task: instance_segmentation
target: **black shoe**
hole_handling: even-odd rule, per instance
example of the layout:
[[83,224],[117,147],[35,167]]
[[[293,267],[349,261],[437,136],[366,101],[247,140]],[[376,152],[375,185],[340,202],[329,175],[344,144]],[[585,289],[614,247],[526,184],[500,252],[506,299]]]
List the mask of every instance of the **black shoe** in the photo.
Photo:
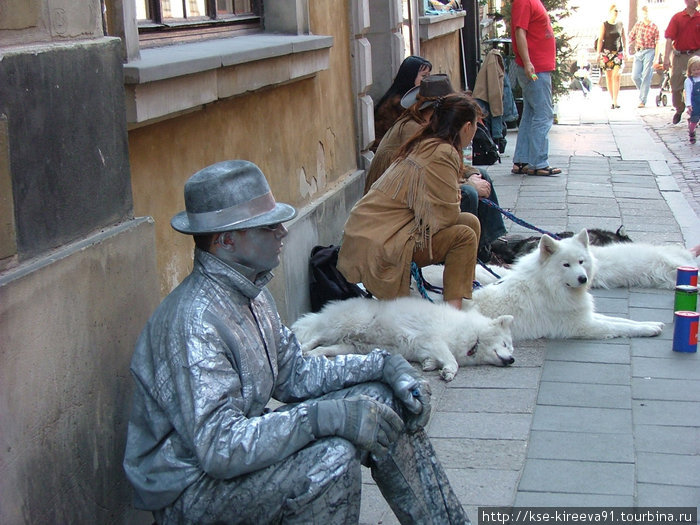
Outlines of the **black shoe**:
[[682,115],[682,113],[680,113],[676,112],[673,117],[672,120],[672,121],[674,125],[679,123],[681,119]]

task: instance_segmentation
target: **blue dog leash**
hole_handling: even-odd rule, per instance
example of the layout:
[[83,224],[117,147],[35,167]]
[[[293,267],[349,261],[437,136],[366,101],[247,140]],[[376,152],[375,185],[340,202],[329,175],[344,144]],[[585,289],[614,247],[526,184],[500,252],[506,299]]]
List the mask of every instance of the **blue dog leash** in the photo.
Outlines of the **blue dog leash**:
[[488,199],[481,197],[480,201],[489,206],[497,210],[512,221],[518,224],[543,234],[546,234],[555,239],[560,241],[560,237],[558,235],[539,228],[519,218],[510,212],[502,208],[493,202]]
[[[425,280],[420,269],[415,262],[411,262],[411,274],[417,284],[418,290],[422,297],[432,302],[434,301],[429,297],[427,292],[442,293],[444,289],[433,285]],[[479,200],[488,206],[497,210],[503,215],[512,221],[520,225],[543,234],[546,234],[555,239],[560,240],[558,235],[539,228],[519,218],[510,212],[502,208],[492,201],[483,197]],[[500,276],[493,271],[483,262],[479,260],[479,264],[492,275],[498,279]],[[480,283],[474,280],[474,288],[481,287]]]

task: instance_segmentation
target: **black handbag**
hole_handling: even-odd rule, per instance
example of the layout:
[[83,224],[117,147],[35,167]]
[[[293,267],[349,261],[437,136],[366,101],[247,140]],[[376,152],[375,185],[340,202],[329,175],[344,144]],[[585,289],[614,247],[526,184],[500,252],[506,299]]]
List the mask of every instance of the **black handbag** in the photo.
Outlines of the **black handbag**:
[[487,128],[481,122],[477,122],[477,129],[472,142],[472,165],[478,166],[483,165],[492,165],[497,162],[501,162],[498,145],[493,140]]
[[311,276],[310,281],[310,299],[312,312],[317,312],[328,302],[334,300],[343,300],[355,297],[371,297],[371,295],[355,284],[349,283],[336,267],[340,246],[329,245],[331,246],[316,246],[311,250],[310,265]]

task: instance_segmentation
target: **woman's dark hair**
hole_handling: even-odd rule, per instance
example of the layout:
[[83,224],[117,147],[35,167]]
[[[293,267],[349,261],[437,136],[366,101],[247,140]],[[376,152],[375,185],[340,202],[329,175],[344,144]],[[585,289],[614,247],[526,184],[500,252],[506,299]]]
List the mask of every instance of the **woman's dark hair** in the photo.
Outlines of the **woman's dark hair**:
[[442,97],[436,101],[433,112],[428,123],[404,144],[396,154],[395,158],[406,157],[415,147],[420,142],[427,139],[437,139],[436,148],[439,141],[450,143],[456,149],[461,152],[466,145],[461,144],[460,133],[463,126],[468,122],[475,122],[484,115],[477,102],[470,96],[464,93],[454,93]]
[[392,84],[375,106],[375,115],[377,109],[387,100],[396,95],[402,96],[415,85],[415,80],[420,70],[426,68],[430,71],[432,70],[432,64],[424,58],[417,56],[409,56],[403,60],[395,77]]

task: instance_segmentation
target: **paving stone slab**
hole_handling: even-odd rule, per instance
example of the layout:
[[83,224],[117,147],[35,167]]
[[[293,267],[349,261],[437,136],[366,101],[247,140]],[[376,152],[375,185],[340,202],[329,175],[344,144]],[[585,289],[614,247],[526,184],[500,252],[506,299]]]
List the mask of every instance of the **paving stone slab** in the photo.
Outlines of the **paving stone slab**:
[[698,488],[698,492],[700,496],[700,456],[677,455],[640,452],[637,456],[637,478],[640,483],[644,482],[665,485],[674,485]]
[[537,389],[512,389],[490,388],[451,388],[445,394],[437,405],[433,403],[439,411],[454,412],[519,413],[533,413],[537,393]]
[[550,405],[607,408],[631,409],[630,392],[630,387],[626,385],[610,385],[579,383],[568,383],[541,381],[537,400],[537,405]]
[[649,506],[666,507],[670,506],[689,507],[696,507],[700,506],[700,493],[696,487],[686,487],[665,485],[650,483],[637,483],[637,506]]
[[635,459],[633,436],[629,434],[619,434],[584,432],[562,432],[533,430],[531,434],[527,454],[527,458],[610,462],[633,463]]
[[[676,353],[672,351],[672,343],[669,343],[669,338],[660,338],[635,338],[630,341],[631,354],[633,358],[640,357],[674,359]],[[672,332],[674,327],[670,326],[665,326],[664,331]]]
[[634,433],[635,441],[635,449],[639,452],[647,452],[671,454],[680,454],[700,456],[700,428],[696,426],[694,427],[671,427],[654,424],[650,425],[636,424]]
[[587,494],[604,494],[630,496],[634,495],[635,469],[633,463],[616,463],[531,459],[526,462],[518,488],[519,491],[532,491]]
[[664,309],[659,307],[650,307],[644,308],[634,307],[630,307],[629,312],[629,317],[631,320],[642,321],[653,321],[662,322],[668,325],[672,323],[674,318],[673,311]]
[[506,414],[438,412],[431,417],[433,423],[429,429],[428,434],[431,438],[462,438],[508,440],[526,440],[529,433],[532,416],[528,414]]
[[548,346],[546,357],[548,361],[603,363],[630,364],[630,348],[629,343],[625,340],[617,339],[613,342],[583,341],[570,340]]
[[637,291],[633,293],[630,293],[629,300],[630,307],[647,307],[651,304],[658,308],[673,310],[673,307],[675,298],[675,294],[673,290],[646,290],[642,292]]
[[[454,491],[460,502],[466,507],[511,505],[514,498],[520,472],[509,470],[487,469],[453,469],[449,468],[445,469]],[[475,520],[476,516],[471,514],[470,518]]]
[[632,410],[583,407],[570,407],[537,405],[532,421],[532,430],[541,430],[579,432],[594,432],[618,434],[628,434],[632,432]]
[[515,359],[515,363],[510,367],[519,367],[517,368],[528,367],[530,368],[535,367],[541,367],[545,359],[545,348],[544,343],[537,347],[528,346],[523,342],[517,342],[514,346],[513,356]]
[[633,415],[635,424],[649,425],[653,424],[658,425],[696,427],[700,427],[700,403],[689,401],[667,401],[645,400],[634,399],[632,403],[633,407]]
[[696,380],[665,379],[655,378],[646,378],[634,377],[632,380],[632,398],[636,400],[654,400],[677,401],[696,402],[700,403],[700,381]]
[[399,525],[400,522],[396,518],[381,494],[378,487],[373,484],[364,484],[363,483],[359,525]]
[[431,441],[443,465],[452,468],[477,469],[495,469],[520,471],[524,465],[528,444],[527,440],[490,440],[463,438],[432,438]]
[[698,357],[698,353],[689,353],[671,352],[671,357],[662,359],[643,357],[635,357],[632,361],[632,375],[635,377],[646,377],[676,379],[685,379],[700,380],[700,361]]
[[622,298],[629,298],[630,294],[630,290],[627,288],[612,288],[608,289],[602,288],[594,288],[590,290],[590,291],[595,298],[601,297]]
[[595,311],[604,314],[616,316],[620,317],[620,316],[624,317],[628,315],[629,311],[628,298],[622,298],[596,297],[595,300]]
[[630,385],[630,366],[623,364],[599,363],[552,361],[547,360],[544,365],[542,371],[542,381],[574,382],[581,383]]
[[451,382],[447,384],[447,388],[482,387],[513,388],[537,388],[541,372],[540,368],[488,367],[475,367],[461,368],[459,372]]
[[515,506],[530,507],[553,507],[557,508],[568,507],[630,507],[634,505],[634,499],[632,495],[585,494],[573,493],[528,492],[524,491],[518,491],[515,500]]

